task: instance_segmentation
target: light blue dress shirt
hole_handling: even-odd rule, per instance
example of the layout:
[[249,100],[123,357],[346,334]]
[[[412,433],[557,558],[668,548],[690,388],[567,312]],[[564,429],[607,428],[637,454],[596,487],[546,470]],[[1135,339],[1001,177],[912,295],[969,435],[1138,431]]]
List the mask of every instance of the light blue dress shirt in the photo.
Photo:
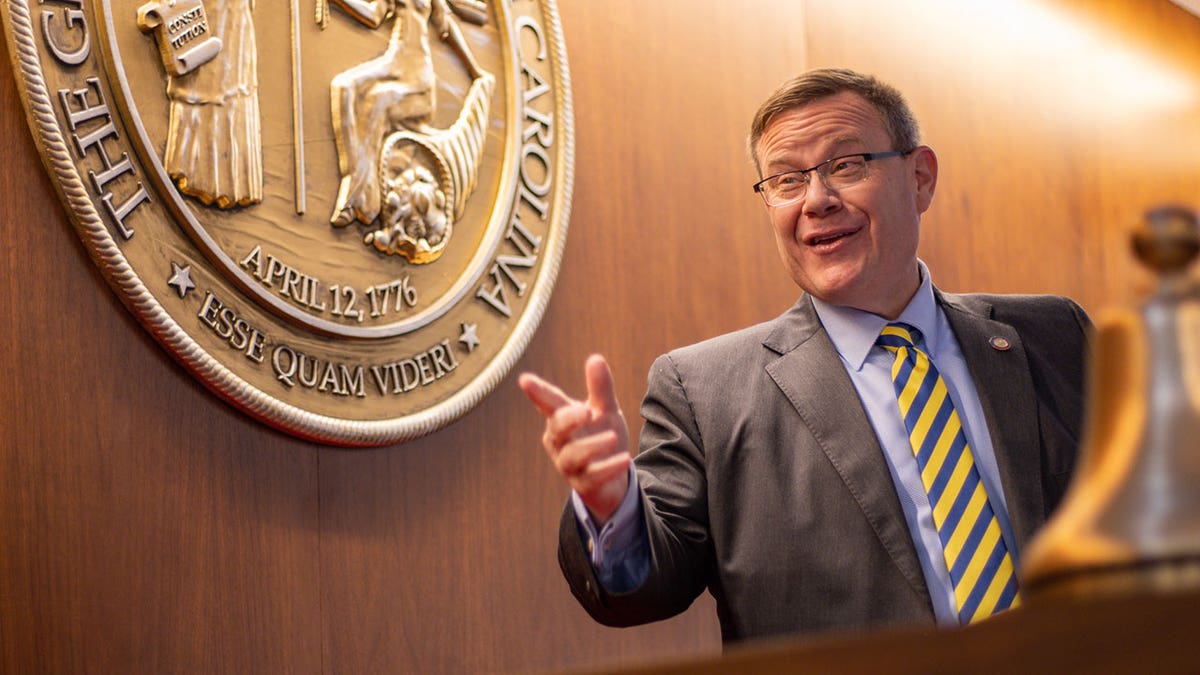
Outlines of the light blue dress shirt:
[[[813,297],[813,305],[859,395],[883,451],[920,563],[938,623],[945,625],[959,625],[954,592],[930,505],[898,406],[890,371],[895,357],[874,342],[889,320],[867,312],[825,303]],[[1019,562],[989,431],[978,395],[954,333],[936,301],[928,268],[920,260],[921,285],[897,320],[919,329],[923,343],[916,345],[927,354],[943,378],[962,425],[1015,567]],[[610,593],[634,589],[644,580],[649,567],[649,555],[635,472],[630,468],[630,490],[612,518],[598,531],[578,495],[572,495],[575,512],[600,582]]]
[[629,487],[623,500],[607,523],[601,528],[597,528],[579,494],[572,490],[571,498],[575,514],[599,582],[609,592],[618,593],[636,589],[645,579],[649,569],[650,559],[647,535],[643,517],[636,471],[631,463],[629,471]]

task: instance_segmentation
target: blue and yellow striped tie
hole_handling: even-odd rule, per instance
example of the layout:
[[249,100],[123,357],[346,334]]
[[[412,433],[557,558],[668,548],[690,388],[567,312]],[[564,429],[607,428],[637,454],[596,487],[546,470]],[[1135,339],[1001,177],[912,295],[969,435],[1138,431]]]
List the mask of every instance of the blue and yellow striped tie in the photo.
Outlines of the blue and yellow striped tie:
[[1020,603],[1012,561],[973,457],[944,381],[926,354],[914,345],[921,338],[918,330],[903,323],[892,323],[883,329],[877,343],[895,355],[892,377],[900,409],[932,511],[953,585],[960,622],[965,625]]

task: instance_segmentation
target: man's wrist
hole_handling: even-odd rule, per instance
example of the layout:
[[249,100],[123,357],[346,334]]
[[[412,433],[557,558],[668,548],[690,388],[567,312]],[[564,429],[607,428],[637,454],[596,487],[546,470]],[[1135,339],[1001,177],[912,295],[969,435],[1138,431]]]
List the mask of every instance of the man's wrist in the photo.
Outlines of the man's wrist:
[[631,462],[628,472],[628,483],[626,492],[621,502],[608,520],[600,524],[595,520],[578,493],[572,490],[571,501],[592,565],[598,570],[603,564],[606,552],[628,548],[638,535],[641,515],[639,492],[636,472]]

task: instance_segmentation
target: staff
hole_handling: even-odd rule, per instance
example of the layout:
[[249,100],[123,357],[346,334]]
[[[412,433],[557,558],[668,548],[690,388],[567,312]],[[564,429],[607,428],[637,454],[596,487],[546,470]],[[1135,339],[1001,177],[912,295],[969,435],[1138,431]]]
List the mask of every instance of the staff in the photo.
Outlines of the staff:
[[301,80],[300,27],[298,0],[291,0],[291,23],[293,118],[293,135],[295,178],[295,209],[297,214],[305,214],[306,206],[305,181],[305,164],[303,144],[303,104]]

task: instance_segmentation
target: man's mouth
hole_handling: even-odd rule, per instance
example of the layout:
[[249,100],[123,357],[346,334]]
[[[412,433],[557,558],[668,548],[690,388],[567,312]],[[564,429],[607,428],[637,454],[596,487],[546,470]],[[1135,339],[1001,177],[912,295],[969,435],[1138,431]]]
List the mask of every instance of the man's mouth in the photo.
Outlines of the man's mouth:
[[819,234],[806,238],[806,243],[810,246],[819,246],[831,244],[858,232],[858,229]]

